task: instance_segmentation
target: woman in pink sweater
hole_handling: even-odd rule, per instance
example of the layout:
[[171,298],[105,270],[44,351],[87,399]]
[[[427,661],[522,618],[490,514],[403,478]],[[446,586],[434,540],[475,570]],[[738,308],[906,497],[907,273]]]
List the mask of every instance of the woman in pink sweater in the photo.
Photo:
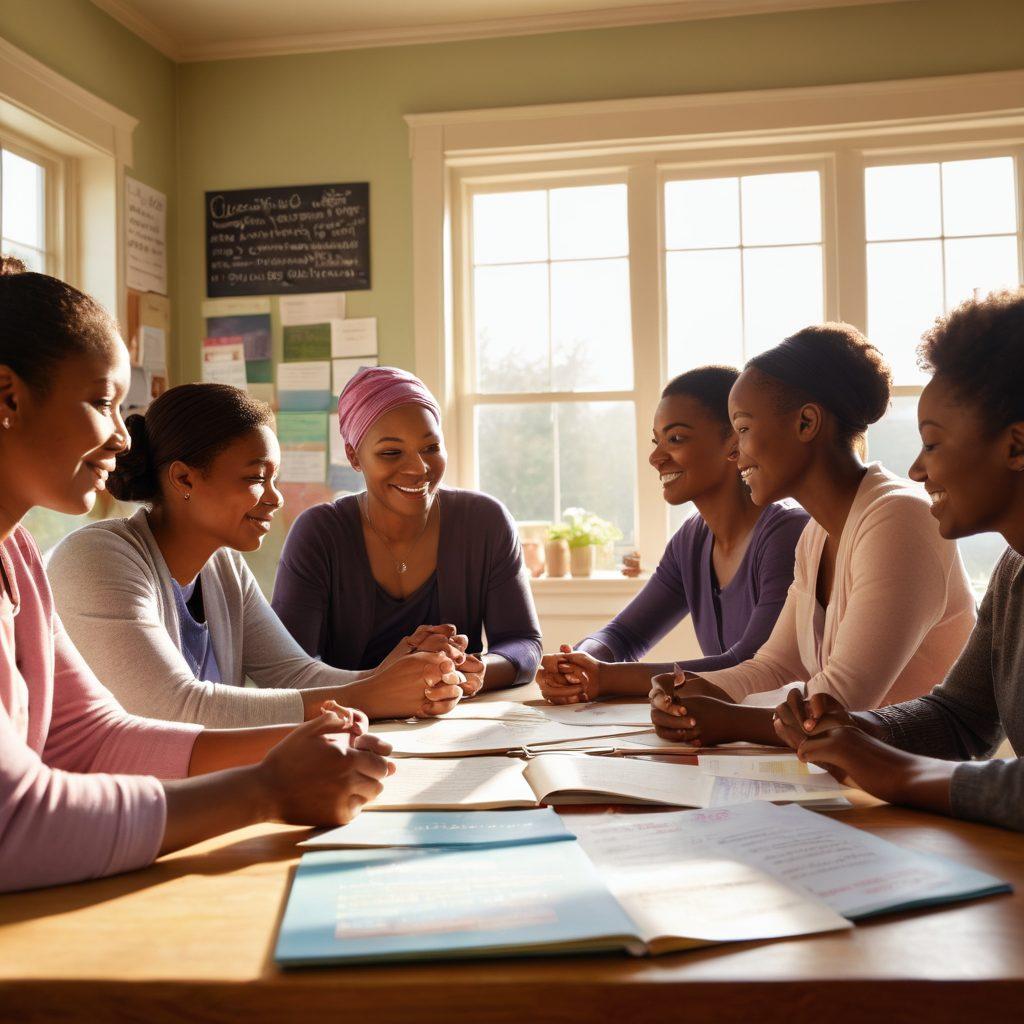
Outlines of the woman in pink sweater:
[[860,456],[864,432],[889,407],[890,373],[879,352],[850,324],[827,324],[802,330],[749,362],[730,393],[730,412],[738,435],[740,472],[758,506],[789,496],[799,502],[812,517],[797,544],[794,581],[769,639],[752,659],[730,668],[681,677],[659,676],[652,697],[652,719],[661,737],[698,746],[741,740],[777,744],[771,716],[789,684],[800,683],[807,694],[829,693],[850,710],[868,710],[923,694],[948,670],[966,642],[975,621],[975,602],[955,545],[941,537],[921,490],[876,463],[865,465]]
[[56,614],[38,550],[19,520],[36,504],[73,515],[87,512],[127,441],[119,408],[130,379],[127,352],[111,317],[90,298],[56,279],[26,271],[19,261],[4,257],[0,263],[0,892],[103,876],[144,866],[163,853],[245,825],[268,820],[321,825],[346,822],[381,791],[381,779],[395,770],[388,745],[364,733],[365,717],[336,705],[300,726],[216,731],[129,716],[95,677],[67,637]]

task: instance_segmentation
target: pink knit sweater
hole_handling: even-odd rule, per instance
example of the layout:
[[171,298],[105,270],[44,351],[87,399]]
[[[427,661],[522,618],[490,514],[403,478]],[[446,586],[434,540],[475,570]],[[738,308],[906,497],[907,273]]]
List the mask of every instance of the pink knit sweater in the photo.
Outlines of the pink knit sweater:
[[145,866],[156,857],[165,830],[166,798],[158,780],[185,777],[199,726],[145,720],[128,715],[92,673],[67,636],[53,608],[52,597],[37,547],[25,529],[19,526],[0,546],[0,561],[7,584],[0,597],[0,891],[12,891],[108,875]]

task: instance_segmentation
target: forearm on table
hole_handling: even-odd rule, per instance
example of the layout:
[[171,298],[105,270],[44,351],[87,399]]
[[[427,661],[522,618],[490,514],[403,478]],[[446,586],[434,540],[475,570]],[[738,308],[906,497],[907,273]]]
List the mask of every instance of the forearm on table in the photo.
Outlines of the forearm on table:
[[517,683],[518,667],[502,655],[495,653],[487,653],[479,656],[485,665],[485,670],[482,687],[483,691],[493,690],[511,687]]
[[615,696],[647,697],[651,690],[653,676],[664,673],[671,673],[675,670],[672,663],[624,662],[602,663],[600,670],[600,697]]
[[284,725],[234,729],[205,729],[196,737],[188,767],[188,776],[198,776],[236,767],[254,764],[262,760],[267,751],[291,732],[294,726]]
[[752,707],[737,704],[729,707],[728,727],[730,736],[720,742],[735,742],[742,741],[770,746],[778,746],[782,743],[775,731],[773,719],[774,713],[772,708]]
[[166,801],[166,823],[160,850],[161,855],[227,832],[272,819],[273,813],[257,767],[250,766],[219,771],[201,778],[167,782],[163,783]]

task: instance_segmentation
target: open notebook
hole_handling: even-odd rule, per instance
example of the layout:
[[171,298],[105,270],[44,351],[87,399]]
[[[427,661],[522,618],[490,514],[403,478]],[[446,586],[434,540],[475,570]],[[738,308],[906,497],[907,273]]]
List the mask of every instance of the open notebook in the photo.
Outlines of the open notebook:
[[527,760],[505,757],[475,757],[440,759],[400,759],[396,774],[385,780],[383,792],[370,806],[375,810],[484,809],[537,807],[542,803],[554,805],[595,803],[644,804],[683,807],[706,807],[759,799],[800,802],[834,798],[842,792],[823,792],[796,784],[717,778],[692,765],[565,753],[549,753]]

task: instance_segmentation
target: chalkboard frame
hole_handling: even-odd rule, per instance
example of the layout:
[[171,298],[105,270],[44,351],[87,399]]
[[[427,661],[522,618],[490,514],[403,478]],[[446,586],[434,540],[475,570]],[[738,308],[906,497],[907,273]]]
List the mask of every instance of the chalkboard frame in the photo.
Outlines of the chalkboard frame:
[[[207,191],[204,196],[206,239],[206,294],[210,298],[258,295],[280,295],[367,290],[371,288],[369,182],[335,183]],[[306,204],[323,197],[329,191],[344,193],[348,204],[362,207],[362,212],[354,217],[353,236],[358,245],[355,251],[358,262],[353,275],[314,276],[309,279],[289,279],[289,274],[295,274],[297,268],[285,268],[272,272],[280,275],[280,281],[261,274],[258,280],[232,280],[227,276],[232,273],[230,266],[214,270],[214,263],[227,258],[223,250],[231,243],[224,241],[225,229],[217,224],[228,218],[214,216],[215,200],[222,200],[217,209],[263,216],[259,211],[260,201],[265,200],[264,206],[284,202],[289,204],[276,212],[307,208]]]

